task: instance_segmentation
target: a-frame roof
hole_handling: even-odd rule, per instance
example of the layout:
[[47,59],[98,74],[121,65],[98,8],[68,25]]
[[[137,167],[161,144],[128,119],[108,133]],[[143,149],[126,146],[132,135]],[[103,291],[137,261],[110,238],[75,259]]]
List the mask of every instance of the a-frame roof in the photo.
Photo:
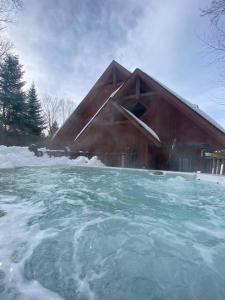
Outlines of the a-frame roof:
[[126,117],[125,118],[129,120],[131,124],[135,127],[143,134],[154,144],[158,147],[162,146],[161,145],[161,142],[158,136],[154,131],[153,129],[149,127],[149,126],[139,119],[132,113],[122,106],[116,103],[113,99],[113,98],[122,87],[121,85],[115,92],[114,91],[102,106],[96,113],[92,118],[80,132],[76,137],[74,141],[75,142],[77,142],[82,136],[95,122],[98,116],[102,113],[104,113],[104,109],[106,108],[108,104],[112,104],[116,110],[117,110],[122,114]]
[[106,81],[110,75],[113,71],[113,68],[115,71],[115,69],[119,72],[124,76],[124,80],[128,79],[132,73],[125,68],[117,62],[114,59],[105,70],[99,78],[95,83],[91,89],[85,97],[76,108],[75,110],[68,118],[61,127],[60,129],[63,128],[64,124],[66,124],[70,119],[70,118],[76,110],[79,110],[81,106],[82,106],[86,99],[90,98],[89,97],[96,88],[97,87],[106,83]]
[[[91,104],[93,108],[93,99],[100,101],[100,100],[104,102],[108,99],[105,97],[105,93],[102,87],[107,84],[115,79],[115,73],[116,77],[115,88],[112,84],[112,89],[114,90],[129,78],[131,74],[127,69],[122,66],[117,62],[113,60],[100,77],[96,82],[89,92],[81,102],[63,124],[55,134],[51,140],[51,145],[63,144],[66,136],[71,136],[71,143],[74,138],[83,128],[86,124],[86,120],[80,119],[83,111],[85,111]],[[94,102],[96,105],[96,110],[98,110],[99,104],[101,107],[101,103],[96,104],[94,100]],[[73,132],[75,132],[75,136],[73,136]]]
[[196,123],[204,130],[208,130],[213,133],[217,133],[215,137],[221,141],[221,136],[225,144],[225,129],[204,112],[198,108],[198,107],[181,97],[161,83],[141,70],[137,68],[123,85],[123,86],[114,97],[115,99],[119,99],[123,94],[126,89],[134,82],[135,78],[139,77],[140,78],[145,81],[145,82],[150,88],[164,96],[165,99],[171,104],[175,106],[179,109]]
[[115,69],[117,72],[120,76],[122,78],[125,80],[131,75],[131,72],[129,71],[117,62],[114,59],[105,70],[101,76],[99,78],[94,85],[94,87],[100,85],[107,83],[109,77],[113,76],[113,73]]
[[78,140],[81,135],[88,129],[95,120],[100,113],[101,113],[108,103],[113,97],[122,86],[120,86],[117,90],[113,92],[105,102],[94,115],[82,129],[75,138],[74,141],[74,142]]
[[192,112],[196,113],[197,114],[202,118],[213,126],[224,134],[225,134],[225,129],[208,115],[200,109],[199,108],[198,106],[193,104],[176,93],[160,82],[142,71],[143,70],[137,69],[136,68],[136,72],[140,74],[144,74],[142,75],[147,78],[153,82],[160,88],[164,90],[167,94],[169,94],[174,97],[180,102],[187,107],[192,110]]
[[[80,109],[84,107],[84,104],[88,104],[92,98],[92,94],[106,84],[111,80],[113,81],[115,70],[121,75],[122,81],[117,83],[117,86],[115,90],[109,97],[105,98],[102,105],[98,107],[96,112],[89,118],[88,122],[77,130],[75,135],[73,135],[71,141],[78,139],[95,120],[97,115],[102,112],[103,109],[109,101],[113,103],[116,102],[120,103],[119,99],[125,92],[134,83],[136,78],[138,77],[153,91],[162,96],[165,100],[178,109],[196,124],[202,128],[207,134],[211,133],[216,140],[225,145],[225,129],[217,123],[205,113],[197,107],[175,93],[155,79],[139,69],[136,69],[132,74],[126,69],[115,61],[112,61],[111,63],[97,81],[87,95],[72,114],[63,125],[53,138],[61,138],[65,131],[66,127],[77,127],[73,123],[77,113],[79,114]],[[134,123],[143,129],[146,126],[140,126],[140,121],[138,124],[138,118],[132,116],[128,110],[123,107],[116,107]]]

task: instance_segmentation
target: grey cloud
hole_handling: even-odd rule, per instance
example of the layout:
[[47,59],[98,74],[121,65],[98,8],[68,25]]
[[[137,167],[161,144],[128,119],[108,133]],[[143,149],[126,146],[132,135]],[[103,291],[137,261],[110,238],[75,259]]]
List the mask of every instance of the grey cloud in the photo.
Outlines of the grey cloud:
[[[112,59],[116,59],[126,67],[132,70],[136,67],[141,68],[193,102],[201,105],[205,92],[210,85],[210,78],[206,74],[215,74],[216,70],[210,66],[203,67],[201,63],[203,58],[200,50],[201,44],[196,35],[196,30],[202,31],[207,30],[206,25],[199,15],[199,8],[206,0],[160,0],[156,1],[146,0],[139,1],[131,0],[25,0],[24,9],[18,17],[18,22],[9,28],[9,35],[15,43],[16,49],[26,70],[26,78],[28,82],[35,81],[41,93],[49,93],[60,97],[63,96],[71,98],[78,103],[107,66]],[[211,97],[205,97],[204,107],[211,107]],[[214,108],[215,115],[218,112]]]
[[31,1],[25,1],[24,10],[19,17],[18,23],[11,28],[10,35],[15,42],[16,46],[27,71],[29,73],[28,80],[33,76],[38,84],[41,91],[46,92],[62,93],[72,95],[76,98],[80,98],[86,90],[108,63],[115,57],[117,49],[122,44],[126,44],[129,32],[137,26],[139,20],[144,14],[142,6],[135,1],[108,1],[98,0],[56,1],[52,0],[44,1],[29,0]]

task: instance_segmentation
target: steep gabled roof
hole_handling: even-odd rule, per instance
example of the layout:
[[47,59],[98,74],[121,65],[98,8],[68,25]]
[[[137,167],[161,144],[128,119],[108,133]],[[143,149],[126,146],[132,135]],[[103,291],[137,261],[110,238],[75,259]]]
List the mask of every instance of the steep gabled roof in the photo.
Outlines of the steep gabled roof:
[[95,86],[97,86],[106,83],[111,74],[109,73],[112,73],[114,69],[115,70],[120,73],[120,75],[123,79],[127,79],[131,74],[131,72],[129,71],[117,62],[114,60],[113,60],[106,69],[96,82],[94,85]]
[[130,120],[132,125],[134,126],[140,131],[154,144],[159,147],[161,144],[161,142],[158,136],[149,126],[139,119],[132,113],[122,106],[113,101],[114,96],[116,96],[118,92],[122,87],[123,85],[120,87],[110,95],[110,96],[102,106],[91,119],[75,138],[74,142],[76,142],[95,122],[96,118],[102,113],[103,113],[104,109],[109,103],[111,104],[121,113],[129,120]]
[[[142,78],[153,90],[157,91],[166,96],[165,99],[175,106],[183,107],[184,109],[183,111],[188,117],[193,116],[193,120],[196,122],[198,119],[198,124],[205,130],[210,129],[211,131],[215,130],[221,135],[222,134],[225,143],[225,129],[204,112],[198,108],[198,107],[181,97],[161,83],[141,70],[137,68],[123,85],[123,87],[115,96],[118,100],[122,96],[124,92],[132,83],[136,77]],[[208,127],[204,126],[208,124]]]
[[[82,116],[83,112],[87,108],[92,105],[92,110],[94,110],[93,114],[97,111],[102,104],[100,101],[105,102],[108,97],[109,93],[118,88],[118,85],[120,85],[132,74],[128,70],[115,61],[113,60],[100,77],[89,92],[81,102],[63,124],[60,128],[55,134],[51,140],[51,146],[57,145],[64,144],[66,140],[70,137],[70,141],[72,142],[74,138],[83,128],[91,118],[94,115],[86,116],[85,119]],[[112,84],[112,89],[106,92],[103,87],[109,83],[109,80],[114,80],[114,76],[115,72],[117,75],[117,82],[114,88]],[[96,109],[93,109],[93,98],[98,102],[96,103],[94,102]],[[73,132],[77,132],[74,137]]]
[[[71,138],[71,142],[77,141],[82,134],[86,131],[88,127],[92,125],[98,115],[102,112],[109,102],[116,106],[115,104],[121,104],[119,100],[126,92],[135,81],[138,76],[145,84],[149,88],[150,92],[145,94],[145,96],[153,92],[162,96],[165,100],[178,109],[194,122],[198,124],[207,134],[211,131],[211,135],[221,143],[225,144],[225,129],[216,122],[200,109],[175,93],[155,79],[139,69],[136,69],[132,74],[122,66],[113,60],[97,81],[87,95],[55,135],[52,140],[53,141],[62,139],[66,133],[68,137],[68,127]],[[147,125],[128,110],[121,106],[117,106],[117,109],[127,117],[137,127],[152,137],[155,143],[160,143],[155,132]],[[104,86],[114,81],[115,69],[120,75],[117,77],[117,85],[105,94],[102,90]],[[92,104],[91,114],[84,121],[81,117],[83,111]],[[101,99],[101,103],[98,102],[99,96]],[[121,83],[118,78],[122,78]]]
[[137,69],[137,72],[142,73],[153,81],[159,86],[176,98],[176,99],[189,108],[194,112],[198,114],[198,115],[209,123],[224,134],[225,134],[225,129],[219,124],[214,120],[207,114],[203,111],[196,105],[193,104],[179,95],[175,92],[170,89],[159,81],[150,76],[139,69]]
[[82,129],[75,138],[74,141],[74,142],[85,132],[87,128],[91,126],[91,125],[97,117],[103,110],[106,106],[108,102],[109,102],[111,98],[112,99],[117,92],[122,86],[120,86],[117,90],[113,92],[105,102],[100,108],[89,121]]

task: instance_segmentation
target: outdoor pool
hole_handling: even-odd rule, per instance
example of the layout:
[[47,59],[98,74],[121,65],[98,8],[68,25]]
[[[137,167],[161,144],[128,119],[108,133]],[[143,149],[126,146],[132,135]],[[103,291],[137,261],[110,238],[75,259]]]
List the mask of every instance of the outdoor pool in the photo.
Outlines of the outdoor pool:
[[54,299],[83,300],[88,299],[111,300],[179,299],[225,300],[225,187],[186,179],[179,177],[152,175],[147,172],[85,167],[29,167],[27,168],[5,169],[0,170],[0,299],[33,300]]

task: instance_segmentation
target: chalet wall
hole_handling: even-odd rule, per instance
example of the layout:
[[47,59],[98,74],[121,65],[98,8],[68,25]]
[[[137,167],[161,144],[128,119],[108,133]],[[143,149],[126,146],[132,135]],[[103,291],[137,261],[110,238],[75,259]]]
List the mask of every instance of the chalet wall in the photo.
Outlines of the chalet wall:
[[149,155],[148,154],[148,147],[151,143],[142,132],[132,125],[128,120],[114,121],[114,114],[115,108],[111,107],[98,117],[92,125],[72,147],[72,151],[82,151],[97,155],[108,165],[117,166],[121,166],[122,162],[122,156],[125,155],[126,164],[130,167],[135,167],[144,168],[154,167]]
[[[102,75],[99,80],[54,138],[51,146],[56,149],[69,145],[72,151],[84,151],[94,155],[98,155],[101,160],[108,165],[117,166],[124,164],[131,167],[142,167],[160,169],[195,171],[201,168],[202,161],[201,157],[204,149],[212,151],[225,148],[225,137],[224,133],[187,105],[178,97],[142,71],[137,69],[131,74],[116,63],[114,61]],[[150,131],[137,126],[133,120],[126,112],[123,107],[130,112],[139,101],[146,109],[143,115],[137,116],[159,136],[161,144],[150,137]],[[124,81],[122,86],[96,116],[95,115],[109,97]]]
[[97,87],[82,101],[82,105],[79,105],[65,123],[53,140],[52,144],[52,148],[59,148],[64,147],[71,144],[71,143],[75,138],[81,130],[93,116],[103,104],[106,100],[116,88],[116,87],[111,84],[106,85]]
[[[140,119],[152,128],[159,136],[162,143],[167,144],[171,144],[176,138],[176,143],[185,144],[194,144],[198,145],[203,144],[209,144],[212,150],[216,149],[219,147],[225,146],[221,143],[217,142],[215,138],[211,132],[207,132],[207,128],[200,126],[185,114],[169,103],[169,100],[155,95],[155,98],[148,99],[148,98],[139,99],[138,102],[142,103],[147,109],[145,113]],[[131,100],[123,101],[122,103],[126,108],[131,109],[137,102],[136,98]]]
[[50,144],[50,148],[63,148],[68,145],[71,145],[78,134],[82,129],[94,115],[107,99],[111,94],[115,90],[130,77],[131,73],[125,68],[113,60],[108,67],[103,73],[100,77],[87,95],[60,129],[53,138]]
[[[201,145],[208,144],[211,149],[215,149],[220,146],[204,129],[200,127],[184,113],[180,111],[166,99],[158,96],[150,99],[144,98],[139,100],[147,109],[144,115],[140,118],[157,133],[161,141],[162,145],[161,149],[156,147],[118,111],[110,103],[102,110],[100,114],[92,123],[90,129],[86,130],[82,137],[78,139],[72,147],[73,151],[84,151],[94,155],[98,155],[107,165],[117,166],[121,166],[121,157],[125,154],[129,156],[130,151],[135,150],[138,154],[138,158],[135,164],[131,161],[129,166],[159,169],[179,169],[179,159],[191,159],[192,161],[201,156]],[[138,100],[130,99],[119,103],[131,110]],[[195,168],[200,169],[201,161],[195,160]],[[171,148],[173,143],[176,143],[172,152]]]

